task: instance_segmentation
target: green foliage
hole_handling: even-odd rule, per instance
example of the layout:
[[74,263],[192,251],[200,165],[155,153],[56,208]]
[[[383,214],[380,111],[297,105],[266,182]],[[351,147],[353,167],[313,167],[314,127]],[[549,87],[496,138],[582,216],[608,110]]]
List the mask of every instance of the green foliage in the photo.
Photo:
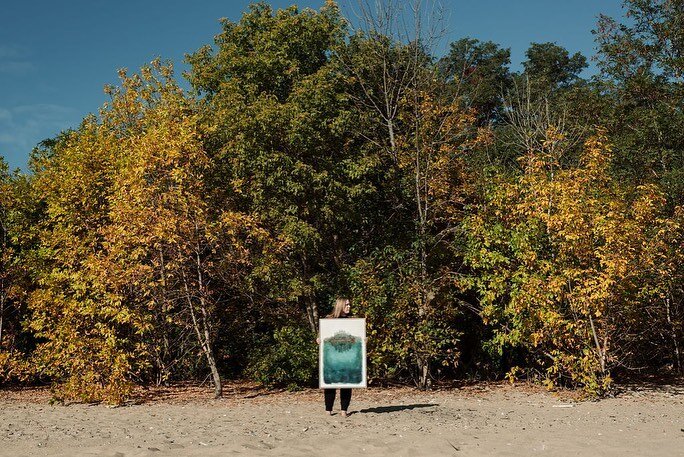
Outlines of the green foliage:
[[612,125],[611,138],[615,146],[616,156],[616,172],[625,178],[640,184],[658,183],[666,192],[671,208],[684,203],[684,137],[681,133],[684,126],[684,113],[681,108],[684,98],[684,47],[682,22],[684,18],[684,3],[680,0],[625,0],[624,4],[629,20],[622,23],[606,16],[601,17],[595,33],[599,47],[599,63],[606,81],[605,91],[612,102],[604,121],[605,125]]
[[336,6],[330,2],[318,12],[293,7],[275,12],[265,4],[256,4],[236,23],[225,21],[222,34],[215,39],[215,48],[205,47],[187,58],[193,67],[188,78],[204,97],[206,132],[205,145],[215,164],[207,176],[222,197],[234,198],[240,210],[262,221],[268,233],[287,247],[280,250],[278,268],[256,271],[252,279],[263,286],[262,293],[269,300],[284,304],[285,314],[305,312],[312,330],[316,328],[317,302],[329,294],[336,272],[345,262],[358,231],[353,224],[359,220],[358,209],[369,190],[363,178],[374,163],[365,158],[355,138],[349,133],[354,119],[349,107],[349,95],[345,93],[345,79],[331,59],[332,49],[341,44],[344,34],[344,22]]
[[416,368],[425,360],[430,361],[431,375],[457,367],[459,353],[459,332],[455,326],[459,314],[452,297],[438,289],[431,291],[429,308],[422,307],[417,297],[420,284],[416,281],[418,268],[411,251],[401,252],[389,247],[367,259],[361,260],[348,270],[349,281],[356,305],[362,309],[367,320],[368,348],[368,371],[370,379],[382,382],[393,379],[410,380],[419,385],[419,374]]
[[602,57],[601,63],[604,71],[611,76],[621,79],[650,75],[681,82],[684,78],[684,32],[681,24],[684,19],[684,2],[680,0],[624,0],[626,15],[630,20],[624,25],[614,19],[604,16],[600,17],[596,34]]
[[503,97],[511,88],[513,80],[509,69],[510,61],[510,49],[502,49],[495,43],[490,41],[484,42],[469,38],[463,38],[452,43],[448,54],[440,60],[439,64],[441,73],[447,80],[455,85],[457,93],[463,103],[475,109],[481,122],[500,121],[502,117]]
[[318,352],[315,337],[307,328],[287,326],[275,330],[272,336],[259,341],[249,356],[249,363],[246,370],[247,375],[266,386],[273,387],[283,387],[292,390],[313,386],[318,378]]
[[545,87],[551,89],[561,87],[566,87],[578,79],[580,74],[587,66],[587,59],[579,52],[571,56],[566,49],[553,43],[546,43],[532,43],[526,52],[527,59],[523,64],[525,70],[524,74],[541,87]]
[[295,6],[275,11],[266,2],[253,3],[238,23],[223,19],[223,32],[214,39],[218,51],[213,54],[211,46],[205,46],[187,58],[193,69],[189,76],[190,81],[196,88],[213,95],[225,90],[224,85],[229,83],[246,95],[257,96],[263,92],[271,94],[281,101],[285,101],[296,81],[317,72],[328,60],[328,52],[343,36],[344,24],[335,3],[328,3],[318,12],[308,9],[301,11]]

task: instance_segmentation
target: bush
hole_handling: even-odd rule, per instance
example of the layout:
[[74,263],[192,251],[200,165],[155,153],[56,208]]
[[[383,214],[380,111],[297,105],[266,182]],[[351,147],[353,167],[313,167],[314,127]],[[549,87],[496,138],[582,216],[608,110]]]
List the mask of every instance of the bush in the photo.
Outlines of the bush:
[[295,390],[305,387],[313,386],[317,378],[318,351],[315,342],[315,336],[307,329],[298,327],[286,326],[275,331],[273,337],[261,342],[251,354],[246,374],[257,382],[269,387],[285,387],[289,390]]

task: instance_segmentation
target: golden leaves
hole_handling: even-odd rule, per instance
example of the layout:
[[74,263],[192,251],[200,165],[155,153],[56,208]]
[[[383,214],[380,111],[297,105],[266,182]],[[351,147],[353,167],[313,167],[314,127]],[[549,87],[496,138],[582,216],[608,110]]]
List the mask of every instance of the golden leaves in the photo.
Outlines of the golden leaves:
[[[585,143],[579,167],[562,167],[551,152],[565,141],[562,133],[550,127],[542,151],[528,151],[519,161],[523,169],[520,175],[493,183],[485,204],[466,221],[470,236],[482,243],[469,253],[468,262],[476,268],[485,322],[500,328],[499,339],[513,345],[525,346],[533,352],[556,354],[552,359],[543,358],[553,376],[567,376],[591,389],[604,388],[609,377],[604,364],[612,358],[610,342],[627,314],[641,305],[633,290],[645,290],[645,283],[653,277],[648,270],[662,264],[662,256],[657,261],[655,252],[662,252],[664,244],[656,241],[663,233],[664,222],[660,217],[666,201],[655,185],[628,190],[610,176],[612,152],[604,131],[600,130]],[[492,261],[499,256],[503,261]]]

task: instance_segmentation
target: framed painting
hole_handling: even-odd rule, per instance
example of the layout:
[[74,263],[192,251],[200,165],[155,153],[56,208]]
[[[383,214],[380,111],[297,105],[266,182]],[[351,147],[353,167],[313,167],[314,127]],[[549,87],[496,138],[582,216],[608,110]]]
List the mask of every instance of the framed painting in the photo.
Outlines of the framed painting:
[[366,325],[364,318],[330,318],[328,319],[320,319],[319,324],[319,388],[366,388]]

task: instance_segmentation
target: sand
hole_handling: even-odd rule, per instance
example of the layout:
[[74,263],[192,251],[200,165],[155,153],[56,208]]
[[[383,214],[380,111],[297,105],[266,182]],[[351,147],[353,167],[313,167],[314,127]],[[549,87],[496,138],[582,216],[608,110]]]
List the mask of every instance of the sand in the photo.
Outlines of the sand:
[[113,408],[105,405],[50,405],[47,390],[0,391],[0,456],[230,456],[234,455],[257,456],[521,456],[536,455],[559,456],[684,456],[684,388],[669,386],[625,389],[619,396],[595,402],[574,400],[572,395],[549,393],[532,386],[489,385],[425,392],[404,388],[356,390],[353,394],[350,417],[324,415],[321,392],[314,390],[294,393],[257,390],[229,385],[223,399],[209,401],[210,388],[163,389],[147,393],[148,399],[142,403]]

